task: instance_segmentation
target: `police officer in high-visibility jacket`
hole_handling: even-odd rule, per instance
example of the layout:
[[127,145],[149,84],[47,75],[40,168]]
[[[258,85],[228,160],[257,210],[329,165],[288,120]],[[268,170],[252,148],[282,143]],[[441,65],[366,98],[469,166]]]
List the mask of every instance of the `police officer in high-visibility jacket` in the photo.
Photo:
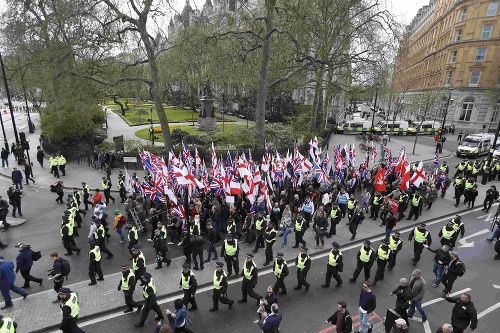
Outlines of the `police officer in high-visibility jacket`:
[[266,257],[264,265],[265,266],[269,265],[269,263],[273,261],[273,246],[275,242],[277,237],[277,233],[272,222],[268,222],[267,227],[264,234],[265,236],[265,255]]
[[51,171],[50,171],[54,176],[55,177],[60,178],[59,174],[58,165],[58,158],[54,155],[49,158],[50,167]]
[[234,238],[233,234],[228,234],[221,247],[220,257],[223,257],[227,265],[228,273],[227,277],[231,277],[233,270],[233,266],[237,279],[239,276],[239,246],[238,241]]
[[132,249],[134,245],[138,244],[138,231],[136,226],[135,223],[131,222],[129,224],[130,228],[127,235],[128,239],[128,244],[127,249],[128,249],[130,254],[133,256],[133,254]]
[[62,174],[62,176],[65,176],[65,166],[67,162],[65,158],[61,153],[57,158],[59,170]]
[[301,212],[297,217],[293,225],[295,233],[295,244],[292,248],[297,248],[299,247],[299,243],[303,245],[305,247],[306,243],[303,239],[303,237],[305,230],[306,226],[306,222]]
[[411,231],[409,235],[408,240],[409,241],[415,240],[414,245],[414,256],[412,259],[414,267],[417,263],[420,259],[420,256],[423,250],[425,244],[429,247],[432,243],[432,238],[430,232],[426,228],[426,223],[420,223],[418,227],[416,227]]
[[97,285],[96,279],[95,275],[98,274],[98,279],[97,280],[102,281],[104,280],[101,265],[101,255],[100,248],[94,240],[89,240],[89,245],[90,249],[89,254],[90,263],[89,264],[89,275],[91,282],[88,286]]
[[376,256],[374,250],[371,246],[371,240],[365,239],[362,246],[358,252],[357,257],[357,266],[352,277],[348,280],[351,282],[355,282],[361,271],[364,269],[365,281],[370,280],[370,272],[374,262]]
[[332,204],[332,208],[330,214],[330,220],[331,224],[330,225],[330,229],[327,237],[329,238],[333,235],[336,235],[336,226],[340,221],[342,213],[340,207],[339,209],[338,204],[337,202],[333,202]]
[[298,290],[305,286],[305,291],[309,291],[310,285],[306,280],[308,271],[310,270],[311,264],[311,260],[307,253],[308,248],[302,245],[301,249],[301,253],[297,257],[295,262],[297,267],[297,275],[298,285],[294,287],[294,290]]
[[118,187],[119,193],[121,199],[120,203],[125,203],[126,197],[126,193],[125,180],[120,177],[119,176],[117,187]]
[[287,293],[286,286],[284,282],[285,277],[289,275],[289,271],[286,260],[284,258],[284,254],[281,252],[277,253],[277,257],[274,261],[273,272],[276,277],[276,281],[274,286],[273,291],[281,295],[286,295]]
[[330,286],[330,282],[332,277],[337,281],[336,287],[340,287],[343,282],[341,278],[339,273],[343,271],[343,258],[342,253],[339,249],[339,244],[336,242],[332,242],[332,249],[329,254],[327,267],[326,274],[325,282],[322,286],[323,288],[327,288]]
[[390,257],[390,253],[391,251],[389,247],[389,240],[384,239],[380,245],[379,246],[377,250],[376,259],[377,257],[377,270],[375,276],[374,281],[371,286],[375,286],[379,280],[383,280],[384,278],[385,269]]
[[219,309],[218,305],[219,301],[223,304],[228,304],[228,309],[231,309],[235,301],[228,299],[227,294],[227,290],[228,286],[226,274],[223,269],[224,263],[220,262],[216,262],[216,270],[214,271],[213,282],[214,287],[213,292],[212,298],[213,302],[213,307],[208,311],[213,312]]
[[141,278],[144,273],[146,270],[146,262],[145,257],[141,250],[141,247],[138,245],[134,245],[132,248],[133,257],[132,260],[132,267],[134,271],[136,279],[136,281]]
[[134,324],[135,327],[143,327],[146,320],[149,314],[150,310],[155,311],[157,315],[154,319],[159,321],[164,319],[161,309],[158,304],[156,298],[157,290],[154,282],[150,273],[146,272],[142,276],[143,286],[142,290],[145,301],[140,320],[138,323]]
[[111,181],[107,179],[105,178],[107,177],[102,177],[102,186],[106,202],[105,200],[105,202],[108,206],[110,198],[113,202],[113,203],[115,202],[115,198],[111,196]]
[[439,232],[438,237],[442,238],[441,239],[440,241],[441,245],[447,245],[451,251],[455,245],[455,234],[458,232],[454,229],[453,225],[453,221],[449,221]]
[[121,266],[122,275],[120,281],[118,285],[118,291],[122,290],[124,294],[125,299],[125,303],[128,308],[122,312],[128,313],[133,311],[134,307],[137,307],[137,313],[139,313],[143,307],[139,302],[134,301],[133,296],[134,291],[136,286],[136,282],[135,273],[131,271],[129,266],[130,265],[126,264]]
[[396,259],[398,252],[402,249],[403,241],[400,236],[400,232],[396,231],[389,238],[389,243],[388,245],[391,251],[389,256],[388,269],[388,270],[392,270],[394,267],[396,263]]
[[418,192],[417,192],[412,195],[412,197],[410,203],[410,210],[409,215],[406,220],[411,220],[412,216],[416,216],[414,220],[417,220],[419,216],[420,211],[423,204],[423,199]]
[[238,303],[247,303],[247,295],[259,301],[262,297],[254,291],[258,281],[258,270],[256,265],[253,260],[254,254],[246,254],[246,258],[241,275],[242,275],[242,284],[241,288],[242,294],[242,298],[238,300]]
[[59,296],[62,300],[62,304],[60,306],[60,313],[63,320],[58,328],[64,332],[68,332],[83,333],[84,331],[78,327],[76,322],[79,312],[78,298],[76,293],[70,291],[70,289],[64,287],[59,290]]
[[454,228],[456,232],[454,236],[454,242],[455,244],[457,239],[460,234],[460,238],[463,238],[465,234],[465,226],[463,222],[461,220],[462,217],[460,215],[456,215],[456,217],[450,221],[453,222],[453,228]]
[[266,221],[264,215],[261,213],[259,213],[254,225],[255,229],[256,237],[256,242],[255,247],[253,251],[253,253],[257,253],[258,249],[260,248],[264,248],[264,231],[266,228]]
[[0,316],[0,332],[10,333],[14,333],[16,332],[17,324],[12,318],[1,315]]
[[190,302],[192,306],[189,310],[197,310],[197,305],[196,300],[194,296],[196,292],[197,288],[197,281],[194,275],[190,269],[190,266],[187,262],[182,265],[183,270],[181,275],[180,284],[179,288],[182,288],[184,293],[182,301],[186,308]]
[[89,187],[86,182],[82,182],[83,204],[84,202],[85,210],[86,212],[88,209],[88,205],[90,204],[91,208],[93,204],[89,199],[90,195],[90,191]]

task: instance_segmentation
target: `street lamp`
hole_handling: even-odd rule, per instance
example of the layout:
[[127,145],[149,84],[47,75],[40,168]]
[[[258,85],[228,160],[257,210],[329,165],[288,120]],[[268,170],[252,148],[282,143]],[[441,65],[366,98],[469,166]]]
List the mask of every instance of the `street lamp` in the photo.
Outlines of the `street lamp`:
[[151,106],[150,111],[150,119],[148,119],[150,122],[150,135],[152,144],[154,147],[154,135],[153,120],[152,118],[153,110]]
[[[436,144],[436,151],[439,151],[439,153],[442,153],[442,150],[444,143],[442,139],[443,137],[445,123],[449,107],[452,101],[453,102],[455,100],[451,99],[451,88],[450,88],[446,105],[444,112],[443,120],[442,125],[440,129],[440,133],[438,142]],[[439,149],[439,143],[441,143],[441,149]]]
[[16,144],[19,144],[19,138],[15,121],[12,103],[11,101],[9,88],[3,60],[1,52],[0,53],[0,64],[4,81],[5,88],[8,102],[10,111],[13,128]]

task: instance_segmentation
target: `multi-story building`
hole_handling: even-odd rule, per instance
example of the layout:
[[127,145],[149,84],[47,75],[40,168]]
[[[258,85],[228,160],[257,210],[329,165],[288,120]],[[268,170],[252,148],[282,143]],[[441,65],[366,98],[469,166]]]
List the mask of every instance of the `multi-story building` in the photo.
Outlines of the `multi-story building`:
[[[409,104],[412,96],[442,92],[431,112],[426,112],[425,118],[440,120],[447,111],[446,123],[471,132],[496,128],[499,120],[500,102],[500,37],[500,12],[498,0],[430,0],[429,4],[420,9],[411,23],[407,28],[406,35],[398,53],[394,70],[393,89]],[[411,119],[423,119],[423,111],[407,105],[406,111]],[[450,93],[452,102],[446,110],[446,102]]]

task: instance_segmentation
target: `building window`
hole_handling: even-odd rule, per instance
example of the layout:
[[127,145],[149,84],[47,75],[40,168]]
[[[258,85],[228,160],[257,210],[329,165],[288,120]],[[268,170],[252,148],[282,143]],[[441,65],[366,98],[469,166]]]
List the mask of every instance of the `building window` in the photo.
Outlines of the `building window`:
[[477,48],[476,50],[475,61],[483,61],[485,60],[486,52],[487,48]]
[[460,12],[458,22],[462,22],[466,20],[467,14],[467,8],[465,7],[466,8],[462,8]]
[[486,16],[495,16],[497,12],[498,6],[498,1],[494,1],[489,3],[487,11]]
[[470,121],[473,109],[474,103],[474,99],[471,97],[465,99],[462,105],[462,107],[459,120],[464,121]]
[[450,63],[455,63],[456,61],[458,51],[452,51],[450,55]]
[[498,120],[498,114],[500,110],[500,100],[498,100],[496,105],[492,111],[492,114],[490,122],[493,123],[497,122]]
[[462,34],[462,29],[457,29],[455,33],[455,42],[457,42],[461,40]]
[[481,72],[482,71],[471,71],[470,79],[469,84],[469,86],[478,86],[480,78]]
[[452,77],[453,73],[452,71],[447,71],[446,74],[445,81],[445,85],[450,85],[452,81]]
[[490,38],[491,33],[492,29],[492,25],[490,24],[485,24],[487,25],[483,25],[483,28],[481,36],[482,39],[486,39]]

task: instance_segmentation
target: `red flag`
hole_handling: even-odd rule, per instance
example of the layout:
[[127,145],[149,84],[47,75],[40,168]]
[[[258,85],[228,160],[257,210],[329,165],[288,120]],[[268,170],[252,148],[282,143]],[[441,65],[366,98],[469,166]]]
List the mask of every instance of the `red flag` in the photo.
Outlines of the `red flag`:
[[400,186],[400,190],[405,190],[409,188],[410,176],[410,170],[409,163],[402,167],[404,168],[402,169],[401,178],[402,180]]
[[385,178],[385,169],[380,169],[377,173],[375,177],[375,191],[384,192],[386,191]]

